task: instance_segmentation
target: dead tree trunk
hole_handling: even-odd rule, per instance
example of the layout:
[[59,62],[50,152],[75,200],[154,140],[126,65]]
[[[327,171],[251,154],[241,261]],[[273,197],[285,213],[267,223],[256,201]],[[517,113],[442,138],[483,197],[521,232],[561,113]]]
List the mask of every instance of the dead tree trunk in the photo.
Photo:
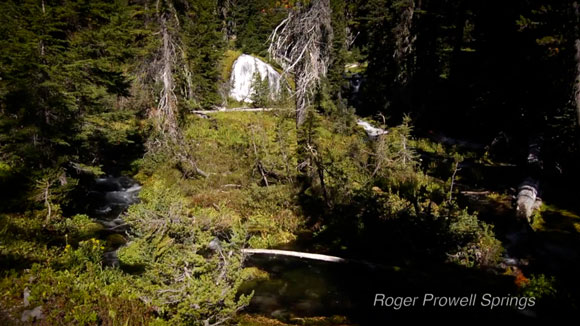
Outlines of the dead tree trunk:
[[580,39],[576,39],[575,42],[576,56],[575,54],[576,62],[576,77],[574,89],[574,96],[578,122],[578,126],[580,127]]
[[161,22],[161,27],[162,45],[160,78],[162,83],[162,88],[158,105],[159,122],[162,131],[167,132],[171,135],[175,133],[177,128],[176,115],[177,99],[174,92],[173,63],[174,63],[175,53],[174,45],[167,27],[167,19],[163,13],[160,18]]
[[288,17],[281,22],[274,30],[269,39],[270,43],[269,50],[270,56],[284,68],[284,74],[293,73],[295,82],[296,123],[299,127],[305,122],[306,112],[318,85],[322,77],[326,75],[330,61],[333,34],[331,20],[330,0],[318,0],[299,6],[295,11],[290,11]]
[[576,21],[575,32],[576,36],[575,43],[575,48],[576,54],[575,52],[576,69],[574,89],[574,97],[577,115],[578,124],[580,128],[580,4],[574,1],[573,6],[575,13]]
[[[192,153],[188,150],[191,146],[186,141],[179,129],[178,118],[178,109],[179,99],[194,100],[192,74],[188,67],[187,58],[180,34],[181,28],[178,14],[172,0],[156,0],[155,15],[159,28],[160,45],[155,54],[153,61],[145,63],[144,71],[148,82],[154,81],[154,96],[159,88],[157,107],[151,108],[148,115],[153,121],[157,133],[148,142],[148,151],[169,150],[172,158],[176,160],[177,164],[183,171],[184,176],[189,177],[195,175],[200,175],[207,178],[209,174],[199,169]],[[176,88],[182,92],[175,92]]]

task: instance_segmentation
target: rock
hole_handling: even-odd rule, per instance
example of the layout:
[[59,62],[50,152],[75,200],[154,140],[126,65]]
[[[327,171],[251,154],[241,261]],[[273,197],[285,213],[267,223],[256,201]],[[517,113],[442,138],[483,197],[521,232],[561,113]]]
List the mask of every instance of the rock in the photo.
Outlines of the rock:
[[97,178],[95,181],[95,189],[98,191],[118,191],[122,190],[122,186],[118,179],[116,178],[109,177],[105,177],[103,178]]
[[108,244],[112,247],[117,247],[123,245],[127,243],[127,241],[123,235],[115,233],[108,236],[107,239],[106,238]]
[[269,314],[274,318],[280,320],[289,320],[289,319],[291,315],[286,309],[278,309]]
[[127,204],[127,205],[131,203],[133,199],[131,195],[123,191],[110,191],[112,192],[108,192],[105,194],[105,198],[108,203],[119,204]]
[[541,203],[537,198],[539,185],[538,182],[530,178],[528,178],[519,186],[518,191],[516,209],[516,215],[521,218],[526,218],[530,222],[531,217],[534,210],[538,208]]
[[106,266],[119,267],[120,265],[118,257],[117,250],[112,250],[114,251],[109,251],[104,253],[103,256],[103,264]]
[[24,311],[21,316],[21,321],[23,322],[27,322],[36,320],[40,320],[44,318],[44,316],[42,312],[42,306],[38,306],[33,309]]
[[208,246],[211,250],[216,251],[220,250],[221,248],[220,242],[218,238],[214,238],[209,244]]
[[29,304],[30,291],[27,286],[24,290],[23,295],[23,299],[24,307],[28,307],[30,303]]

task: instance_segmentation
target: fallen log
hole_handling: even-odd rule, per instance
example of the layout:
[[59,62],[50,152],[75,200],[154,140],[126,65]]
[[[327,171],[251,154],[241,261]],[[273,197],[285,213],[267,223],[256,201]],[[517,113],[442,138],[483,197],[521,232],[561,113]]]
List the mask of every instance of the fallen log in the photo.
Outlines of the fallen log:
[[277,110],[283,110],[285,109],[277,108],[236,108],[228,109],[221,107],[218,108],[213,110],[195,110],[191,111],[192,113],[202,115],[203,115],[226,112],[267,112]]
[[461,191],[460,193],[464,195],[488,195],[492,192],[490,191]]
[[241,249],[242,253],[251,255],[254,254],[258,254],[271,255],[282,256],[295,257],[305,259],[338,263],[345,263],[349,262],[348,260],[340,257],[326,255],[301,252],[293,251],[282,250],[268,249]]

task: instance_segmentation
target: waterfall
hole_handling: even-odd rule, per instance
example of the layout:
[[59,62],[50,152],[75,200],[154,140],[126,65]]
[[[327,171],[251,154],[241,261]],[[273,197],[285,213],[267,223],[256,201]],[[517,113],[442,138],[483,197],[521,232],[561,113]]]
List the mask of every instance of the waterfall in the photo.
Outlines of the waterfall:
[[281,86],[280,83],[281,75],[272,66],[257,58],[246,54],[241,54],[236,60],[233,65],[230,80],[231,87],[229,96],[237,101],[241,102],[252,103],[251,97],[254,92],[254,88],[252,84],[254,80],[254,74],[257,72],[260,76],[261,81],[268,77],[270,96],[273,101],[279,98]]
[[361,126],[366,132],[369,138],[374,140],[378,138],[381,135],[387,134],[389,132],[380,128],[377,128],[373,126],[369,123],[365,121],[358,119],[357,121],[357,125]]

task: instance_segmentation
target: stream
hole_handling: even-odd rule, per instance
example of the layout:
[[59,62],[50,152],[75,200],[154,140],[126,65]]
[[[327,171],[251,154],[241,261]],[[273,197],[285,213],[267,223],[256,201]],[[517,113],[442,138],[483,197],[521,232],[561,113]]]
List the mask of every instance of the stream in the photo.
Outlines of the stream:
[[[96,179],[92,188],[88,193],[89,202],[88,215],[93,219],[104,227],[104,234],[110,236],[115,234],[123,236],[127,227],[121,216],[131,204],[135,203],[139,200],[138,196],[141,186],[134,180],[124,176],[118,177],[105,177]],[[119,261],[117,255],[117,251],[124,241],[109,241],[109,249],[104,253],[103,262],[104,266],[119,266]]]
[[[416,262],[399,266],[385,266],[356,263],[330,263],[290,257],[279,257],[263,255],[252,255],[247,257],[246,266],[257,268],[268,273],[268,277],[251,280],[244,283],[240,289],[240,293],[255,293],[246,312],[258,314],[284,321],[295,321],[301,318],[319,316],[347,316],[353,322],[363,324],[388,321],[403,318],[412,319],[427,311],[434,316],[442,317],[452,314],[456,317],[477,312],[491,317],[492,311],[480,309],[443,309],[416,307],[400,310],[373,307],[373,298],[376,293],[384,293],[395,296],[421,296],[428,292],[443,296],[465,296],[471,293],[496,293],[504,296],[513,286],[513,277],[464,268],[450,264],[433,264],[429,262]],[[103,238],[110,239],[112,235],[124,239],[128,228],[121,216],[131,204],[138,202],[141,186],[133,179],[123,176],[109,177],[95,179],[87,194],[89,200],[88,215],[103,226]],[[578,251],[553,244],[516,227],[506,225],[498,234],[507,250],[503,264],[528,269],[520,264],[520,257],[542,266],[541,270],[559,273],[568,267],[577,270]],[[117,250],[123,245],[124,241],[109,241],[109,246],[103,257],[103,265],[119,267]],[[505,309],[493,311],[494,318],[499,314],[507,317],[526,318],[535,316],[535,312],[528,310]],[[510,219],[509,214],[491,210],[481,212],[484,216],[488,214],[500,219]],[[289,247],[284,249],[308,251],[308,248]],[[494,205],[487,202],[481,204],[489,207]]]

